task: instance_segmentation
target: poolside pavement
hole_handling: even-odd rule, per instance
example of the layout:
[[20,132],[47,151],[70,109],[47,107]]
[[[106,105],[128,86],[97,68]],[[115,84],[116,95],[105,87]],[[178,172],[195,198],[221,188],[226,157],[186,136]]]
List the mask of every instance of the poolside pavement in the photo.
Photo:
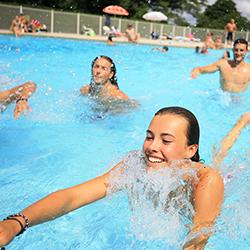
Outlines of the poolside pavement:
[[[204,42],[187,41],[183,40],[174,40],[159,39],[155,40],[144,38],[140,38],[137,44],[157,45],[158,46],[166,46],[181,47],[194,48],[197,46],[201,47],[204,46]],[[62,38],[75,39],[86,40],[101,41],[106,42],[107,40],[107,36],[98,36],[100,35],[93,36],[89,36],[81,34],[67,33],[59,33],[41,32],[38,32],[34,33],[23,33],[22,36],[30,36],[47,37]],[[114,37],[113,40],[114,43],[128,43],[128,41],[126,37]],[[10,30],[6,30],[0,29],[0,34],[13,34]]]

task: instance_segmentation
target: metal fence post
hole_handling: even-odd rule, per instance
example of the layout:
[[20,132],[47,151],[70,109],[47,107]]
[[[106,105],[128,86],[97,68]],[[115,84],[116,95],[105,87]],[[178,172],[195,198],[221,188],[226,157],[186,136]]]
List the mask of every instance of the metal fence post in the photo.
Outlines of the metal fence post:
[[163,24],[161,24],[160,29],[160,36],[163,36]]
[[137,33],[138,31],[138,21],[135,21],[135,29]]
[[186,27],[184,27],[183,30],[183,37],[187,36],[186,35]]
[[153,31],[153,23],[151,21],[150,26],[150,31],[149,38],[150,36],[150,35]]
[[121,18],[119,18],[118,25],[118,29],[121,30]]
[[77,13],[77,35],[81,34],[80,33],[80,13]]
[[102,18],[103,17],[99,16],[99,34],[101,37],[102,33]]
[[248,41],[249,37],[249,32],[246,32],[246,41]]
[[52,8],[51,13],[51,33],[54,33],[54,11]]
[[23,14],[23,8],[21,4],[20,7],[20,14]]
[[172,30],[172,36],[175,37],[175,25],[173,25]]

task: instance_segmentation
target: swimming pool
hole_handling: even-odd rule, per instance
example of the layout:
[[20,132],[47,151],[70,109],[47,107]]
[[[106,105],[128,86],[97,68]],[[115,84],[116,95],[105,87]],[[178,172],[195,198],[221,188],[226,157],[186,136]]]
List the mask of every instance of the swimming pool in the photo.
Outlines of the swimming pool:
[[[153,114],[161,107],[173,105],[183,106],[193,111],[200,122],[201,132],[200,155],[208,164],[211,160],[211,149],[214,144],[218,143],[242,113],[250,109],[250,91],[239,94],[237,99],[219,90],[219,74],[203,75],[194,81],[188,77],[193,67],[210,63],[222,56],[223,51],[211,51],[209,55],[196,55],[193,50],[182,48],[170,48],[169,53],[163,54],[152,50],[152,46],[143,46],[124,44],[109,46],[103,43],[62,39],[24,37],[17,39],[11,36],[0,36],[0,49],[1,53],[0,70],[1,90],[5,89],[29,80],[35,81],[38,85],[38,90],[30,100],[33,112],[17,121],[12,120],[13,107],[11,106],[1,116],[0,130],[1,150],[0,182],[1,208],[2,217],[15,212],[53,191],[85,181],[107,170],[130,150],[141,148],[147,126]],[[120,193],[113,197],[97,202],[52,222],[34,227],[11,243],[7,249],[141,249],[179,249],[178,243],[168,246],[163,239],[146,241],[147,235],[142,239],[136,238],[130,228],[130,221],[126,196]],[[249,164],[249,157],[244,152],[249,149],[249,127],[241,135],[222,169],[224,173],[235,171],[233,179],[226,186],[226,196],[223,211],[218,221],[218,230],[211,239],[206,249],[246,249],[250,246],[249,235],[249,223],[248,209],[250,202],[248,195],[249,185],[249,171],[245,169]],[[100,116],[95,110],[92,101],[79,95],[79,88],[90,81],[90,67],[92,59],[101,54],[110,56],[116,64],[118,73],[118,81],[120,88],[132,98],[140,103],[139,109],[124,113],[111,115],[105,113]],[[235,162],[240,155],[241,163]],[[145,228],[145,235],[150,232]]]

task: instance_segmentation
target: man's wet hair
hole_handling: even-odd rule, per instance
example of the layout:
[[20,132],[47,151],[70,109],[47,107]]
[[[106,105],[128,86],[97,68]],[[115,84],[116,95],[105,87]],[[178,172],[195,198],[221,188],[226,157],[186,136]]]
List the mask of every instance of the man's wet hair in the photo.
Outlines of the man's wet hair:
[[235,40],[233,46],[234,47],[238,44],[245,44],[246,45],[246,49],[248,49],[248,42],[243,38],[239,38]]
[[163,46],[162,49],[166,51],[170,50],[169,49],[168,46]]

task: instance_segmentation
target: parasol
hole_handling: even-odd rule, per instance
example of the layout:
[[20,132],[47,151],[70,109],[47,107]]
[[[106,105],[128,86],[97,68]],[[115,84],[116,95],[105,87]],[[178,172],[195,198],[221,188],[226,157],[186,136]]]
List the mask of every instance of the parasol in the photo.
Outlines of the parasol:
[[106,7],[103,9],[103,12],[108,14],[119,15],[128,16],[129,14],[127,10],[120,6],[115,5],[111,5]]
[[168,19],[166,15],[165,15],[161,12],[155,11],[151,11],[153,12],[149,12],[143,15],[143,17],[145,20],[156,21],[166,21]]

